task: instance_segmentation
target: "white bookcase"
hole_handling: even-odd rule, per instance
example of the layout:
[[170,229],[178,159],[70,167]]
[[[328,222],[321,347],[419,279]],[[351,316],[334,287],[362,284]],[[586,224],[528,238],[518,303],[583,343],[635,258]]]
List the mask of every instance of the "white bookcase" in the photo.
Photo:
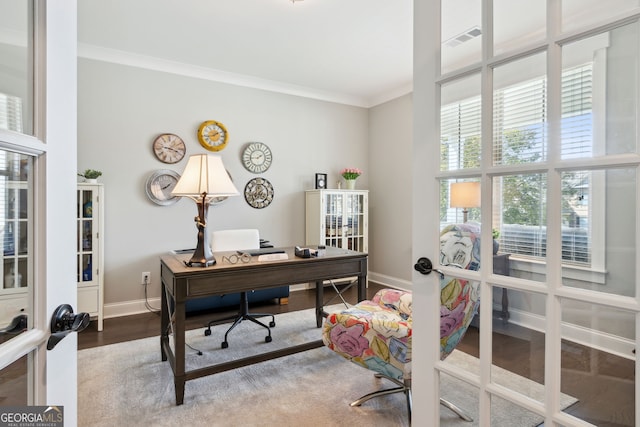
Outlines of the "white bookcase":
[[361,252],[368,252],[368,190],[350,190],[325,189],[321,190],[306,190],[306,245],[322,245],[353,250]]
[[92,318],[97,318],[98,331],[103,331],[103,300],[104,296],[103,283],[104,210],[103,184],[79,183],[77,193],[77,279],[78,293],[77,312],[85,312],[90,314]]

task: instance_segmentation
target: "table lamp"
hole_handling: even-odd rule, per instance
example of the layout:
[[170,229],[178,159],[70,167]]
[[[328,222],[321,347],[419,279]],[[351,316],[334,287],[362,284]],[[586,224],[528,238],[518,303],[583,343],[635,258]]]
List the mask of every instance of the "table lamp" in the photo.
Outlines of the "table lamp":
[[455,208],[463,208],[463,222],[466,223],[468,218],[468,208],[476,208],[480,206],[480,182],[458,182],[456,183],[452,183],[450,187],[450,207]]
[[197,246],[190,261],[184,263],[188,266],[199,265],[205,267],[216,263],[209,244],[209,238],[206,227],[208,208],[213,198],[238,195],[238,191],[229,176],[219,155],[198,154],[190,156],[189,160],[181,177],[172,192],[174,196],[190,198],[196,202],[199,214],[194,218],[198,230],[197,237]]

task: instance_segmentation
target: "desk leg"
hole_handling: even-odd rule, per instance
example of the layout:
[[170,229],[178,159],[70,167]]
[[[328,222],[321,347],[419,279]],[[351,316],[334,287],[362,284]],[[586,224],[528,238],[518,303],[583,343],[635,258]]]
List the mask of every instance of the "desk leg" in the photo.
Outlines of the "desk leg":
[[160,337],[161,359],[163,361],[167,361],[167,355],[164,349],[163,343],[167,342],[168,345],[168,331],[169,327],[170,315],[168,307],[168,301],[166,293],[166,288],[164,282],[162,282],[161,287],[161,316]]
[[[175,301],[175,308],[174,312],[175,320],[175,327],[173,332],[174,336],[175,354],[175,366],[174,377],[176,400],[176,405],[183,405],[186,379],[185,370],[185,329],[186,325],[185,320],[185,301]],[[182,298],[178,297],[177,299],[179,300]]]
[[316,318],[317,326],[319,329],[322,325],[323,319],[324,287],[323,281],[316,281]]
[[358,302],[365,300],[367,297],[366,292],[367,294],[366,283],[366,275],[364,276],[358,276]]

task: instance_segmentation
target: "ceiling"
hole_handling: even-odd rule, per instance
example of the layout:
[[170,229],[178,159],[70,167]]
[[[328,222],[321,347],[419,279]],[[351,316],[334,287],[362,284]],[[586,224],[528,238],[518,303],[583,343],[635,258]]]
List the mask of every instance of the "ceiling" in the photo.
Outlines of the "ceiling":
[[410,92],[412,88],[413,0],[305,0],[301,1],[281,0],[82,0],[78,2],[79,56],[184,74],[192,76],[359,106],[369,107]]

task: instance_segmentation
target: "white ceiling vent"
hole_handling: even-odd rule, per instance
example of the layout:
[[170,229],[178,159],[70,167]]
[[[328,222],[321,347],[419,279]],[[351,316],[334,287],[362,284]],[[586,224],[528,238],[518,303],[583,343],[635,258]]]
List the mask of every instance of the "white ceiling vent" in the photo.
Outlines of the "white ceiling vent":
[[448,47],[454,47],[481,35],[482,34],[481,29],[477,26],[475,26],[458,35],[451,38],[444,42],[444,45]]

